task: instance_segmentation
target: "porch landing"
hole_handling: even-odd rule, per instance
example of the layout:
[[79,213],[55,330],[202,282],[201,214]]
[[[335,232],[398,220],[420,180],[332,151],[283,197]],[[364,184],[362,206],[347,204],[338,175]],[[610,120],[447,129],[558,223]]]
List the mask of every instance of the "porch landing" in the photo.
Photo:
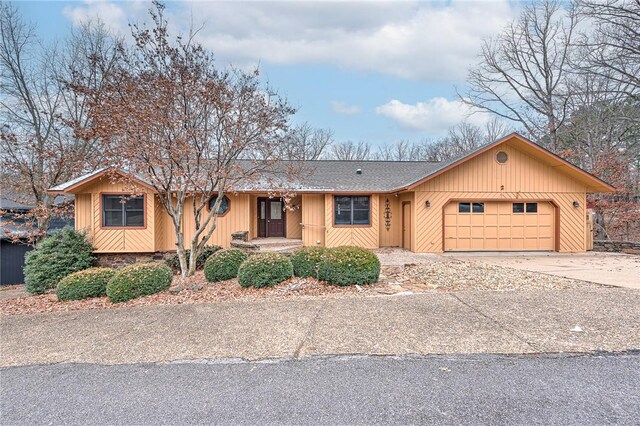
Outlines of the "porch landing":
[[269,252],[290,253],[303,246],[302,239],[294,239],[278,237],[270,237],[266,238],[259,238],[251,240],[250,243],[254,244],[259,247],[259,250],[263,252]]

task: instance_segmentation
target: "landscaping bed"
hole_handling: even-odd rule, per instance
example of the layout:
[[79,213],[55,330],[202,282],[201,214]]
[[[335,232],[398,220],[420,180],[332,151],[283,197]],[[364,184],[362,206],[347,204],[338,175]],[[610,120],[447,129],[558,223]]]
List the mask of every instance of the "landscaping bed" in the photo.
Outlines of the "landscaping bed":
[[174,277],[172,285],[169,289],[149,296],[144,296],[122,303],[111,303],[107,297],[100,297],[62,302],[58,301],[55,293],[19,297],[0,300],[0,315],[3,316],[50,312],[72,311],[88,309],[106,309],[150,305],[168,305],[254,299],[277,299],[297,297],[345,297],[378,294],[383,284],[360,286],[341,287],[327,284],[312,278],[299,278],[295,277],[275,286],[259,288],[250,287],[244,288],[240,286],[237,279],[233,279],[214,283],[207,282],[202,271],[198,271],[194,276],[185,280],[178,276]]
[[383,267],[381,281],[387,284],[390,290],[419,292],[424,291],[472,291],[476,290],[499,291],[562,289],[595,288],[604,286],[598,284],[556,276],[475,262],[441,258],[442,260],[423,264],[411,264]]

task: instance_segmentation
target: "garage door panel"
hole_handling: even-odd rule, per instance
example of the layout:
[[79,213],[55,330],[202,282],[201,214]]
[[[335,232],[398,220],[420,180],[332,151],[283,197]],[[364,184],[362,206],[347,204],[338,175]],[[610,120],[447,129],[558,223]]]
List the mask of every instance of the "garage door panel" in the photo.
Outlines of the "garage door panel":
[[[513,202],[486,201],[477,200],[484,203],[484,213],[458,213],[458,203],[451,203],[445,207],[445,251],[482,251],[554,250],[554,225],[555,217],[553,204],[546,202],[532,202],[538,206],[529,206],[528,213],[513,213]],[[526,204],[527,200],[517,201]]]

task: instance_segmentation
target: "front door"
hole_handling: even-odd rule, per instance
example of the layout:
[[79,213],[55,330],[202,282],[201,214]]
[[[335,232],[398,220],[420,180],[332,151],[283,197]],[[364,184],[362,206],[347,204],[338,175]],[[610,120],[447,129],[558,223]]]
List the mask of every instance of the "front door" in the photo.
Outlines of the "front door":
[[285,220],[286,216],[284,210],[284,202],[280,199],[258,198],[258,237],[285,237]]

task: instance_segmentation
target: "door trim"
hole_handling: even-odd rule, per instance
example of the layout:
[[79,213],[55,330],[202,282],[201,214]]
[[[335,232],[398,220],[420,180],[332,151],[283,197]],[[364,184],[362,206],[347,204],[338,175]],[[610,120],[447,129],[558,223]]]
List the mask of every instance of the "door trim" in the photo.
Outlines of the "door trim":
[[[401,205],[402,217],[401,227],[402,237],[401,239],[402,243],[402,248],[405,249],[405,234],[404,230],[405,218],[405,208],[404,210],[405,205],[407,205],[411,206],[411,201],[403,201]],[[412,251],[411,246],[411,234],[412,230],[411,225],[411,217],[412,213],[410,207],[409,220],[409,250]]]

